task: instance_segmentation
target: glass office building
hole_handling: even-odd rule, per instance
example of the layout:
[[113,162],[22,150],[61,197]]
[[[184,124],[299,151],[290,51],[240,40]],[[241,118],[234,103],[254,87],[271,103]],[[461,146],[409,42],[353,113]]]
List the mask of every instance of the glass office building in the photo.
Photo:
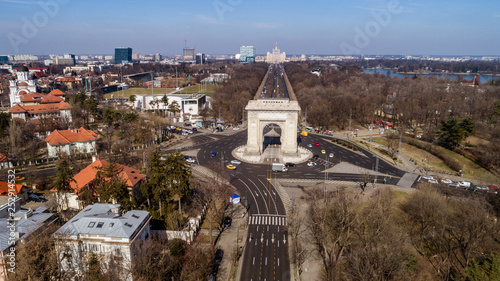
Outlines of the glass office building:
[[128,47],[124,47],[126,48],[115,48],[115,63],[118,64],[132,62],[132,48]]
[[240,48],[240,63],[251,63],[255,62],[255,47],[253,46],[243,46],[241,47]]

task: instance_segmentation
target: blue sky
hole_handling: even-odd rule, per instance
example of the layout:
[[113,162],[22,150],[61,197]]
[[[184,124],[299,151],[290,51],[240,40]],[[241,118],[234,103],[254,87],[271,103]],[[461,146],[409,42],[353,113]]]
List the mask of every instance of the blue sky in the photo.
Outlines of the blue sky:
[[[369,55],[380,54],[437,55],[500,55],[500,0],[469,1],[393,0],[360,0],[350,1],[328,0],[299,0],[277,1],[249,0],[186,0],[182,1],[96,0],[79,1],[69,0],[0,0],[0,54],[113,54],[115,47],[128,46],[133,47],[133,52],[142,54],[159,53],[170,55],[181,54],[185,38],[191,47],[195,46],[197,52],[212,54],[236,54],[242,45],[255,45],[258,54],[265,54],[278,42],[280,49],[288,54],[342,54],[355,53]],[[44,9],[40,3],[58,3],[53,9]]]

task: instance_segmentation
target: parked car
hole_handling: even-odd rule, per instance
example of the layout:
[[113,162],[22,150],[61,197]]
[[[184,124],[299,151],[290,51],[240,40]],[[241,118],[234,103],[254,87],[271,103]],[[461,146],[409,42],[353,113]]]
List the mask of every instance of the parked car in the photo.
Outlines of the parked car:
[[196,132],[198,130],[195,126],[192,130],[192,131]]
[[309,161],[307,164],[307,166],[313,167],[311,166],[315,166],[318,164],[315,162]]
[[290,162],[285,163],[285,166],[288,167],[295,167],[296,165],[297,164]]
[[184,123],[184,126],[189,127],[193,126],[189,123]]
[[315,146],[319,146],[321,145],[317,142],[315,142]]
[[228,216],[227,216],[224,221],[224,227],[228,227],[231,226],[232,220],[232,218]]
[[463,181],[459,182],[459,185],[462,187],[469,187],[471,186],[471,182],[466,181]]
[[239,165],[242,163],[240,161],[236,160],[231,160],[230,163],[235,165]]
[[444,179],[440,181],[443,183],[448,184],[450,184],[454,182],[449,179]]
[[331,152],[329,155],[330,158],[333,158],[334,156],[333,152],[332,154]]
[[185,160],[189,163],[195,163],[196,162],[195,159],[191,158],[189,158]]
[[436,184],[439,182],[437,180],[433,179],[429,179],[428,182],[431,183]]
[[313,146],[313,144],[308,144],[307,147],[312,148]]
[[455,183],[451,182],[453,183],[447,184],[451,187],[456,187],[454,188],[460,187],[460,184],[459,183]]
[[326,154],[326,150],[322,149],[324,150],[321,150],[322,155],[323,154]]
[[435,179],[434,178],[432,175],[428,175],[426,176],[422,176],[421,178],[425,180]]

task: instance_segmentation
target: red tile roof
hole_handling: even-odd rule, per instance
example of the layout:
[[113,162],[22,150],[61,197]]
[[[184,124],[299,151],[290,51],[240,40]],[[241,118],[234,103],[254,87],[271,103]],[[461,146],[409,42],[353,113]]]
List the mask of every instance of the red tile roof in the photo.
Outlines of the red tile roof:
[[12,160],[12,157],[7,155],[5,155],[1,153],[0,154],[0,162],[7,162]]
[[[107,161],[98,159],[92,163],[76,175],[74,177],[75,182],[71,182],[71,187],[75,190],[75,194],[79,194],[81,188],[85,187],[95,179],[99,168],[108,166],[110,163]],[[128,187],[132,187],[140,181],[146,177],[147,175],[141,174],[139,170],[125,166],[120,164],[116,164],[120,169],[118,176],[120,179],[124,180]]]
[[49,94],[42,97],[41,102],[42,104],[57,103],[63,102],[64,100],[59,97]]
[[59,96],[66,96],[66,94],[60,90],[59,89],[55,89],[53,90],[49,93],[50,95]]
[[22,103],[33,102],[38,102],[44,95],[40,93],[28,93],[24,92],[23,94],[21,91],[20,95],[20,99]]
[[[9,183],[1,181],[0,182],[0,196],[9,196]],[[13,191],[15,195],[20,193],[23,186],[22,184],[15,184],[14,189],[14,190],[10,189],[11,193]]]
[[97,139],[97,134],[91,130],[87,130],[82,127],[78,129],[68,130],[57,130],[53,131],[50,135],[45,138],[45,141],[52,145],[56,145],[67,144],[73,142],[80,142],[93,141]]
[[45,113],[56,112],[62,110],[69,109],[73,108],[68,103],[64,102],[60,102],[60,103],[49,104],[31,105],[22,105],[24,106],[17,105],[13,107],[9,110],[9,112],[14,113],[19,113],[28,112],[33,114],[40,113]]

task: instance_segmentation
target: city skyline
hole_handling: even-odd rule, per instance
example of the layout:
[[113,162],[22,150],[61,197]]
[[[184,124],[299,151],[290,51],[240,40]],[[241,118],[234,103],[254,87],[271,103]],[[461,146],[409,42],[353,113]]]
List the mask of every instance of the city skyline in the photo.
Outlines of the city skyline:
[[500,22],[500,3],[491,0],[474,3],[463,1],[450,2],[377,0],[362,0],[355,3],[317,0],[306,2],[292,1],[267,3],[263,1],[219,0],[204,2],[187,1],[166,3],[158,1],[141,2],[132,0],[124,1],[98,1],[74,2],[67,0],[45,0],[40,2],[28,0],[0,0],[0,9],[10,12],[4,15],[0,21],[3,27],[0,31],[0,54],[29,54],[42,55],[68,53],[83,54],[113,54],[115,47],[130,46],[134,53],[180,55],[187,39],[187,47],[195,47],[197,52],[212,54],[237,54],[241,46],[248,45],[255,46],[257,55],[272,50],[276,41],[280,49],[290,54],[342,55],[407,55],[494,56],[500,54],[496,46],[500,45],[500,31],[496,27]]

